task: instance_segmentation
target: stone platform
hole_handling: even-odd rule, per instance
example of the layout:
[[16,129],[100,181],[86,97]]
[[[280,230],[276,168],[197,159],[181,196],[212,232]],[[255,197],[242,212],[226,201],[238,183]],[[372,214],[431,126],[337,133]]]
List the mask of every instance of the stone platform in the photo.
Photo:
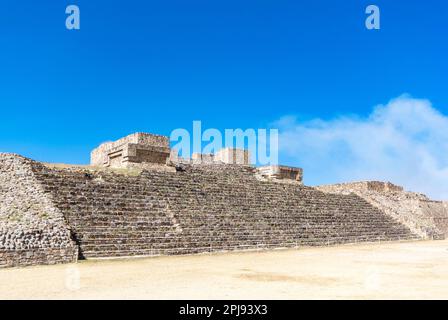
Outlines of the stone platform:
[[318,246],[350,243],[423,239],[443,239],[448,232],[448,211],[445,203],[432,202],[423,196],[404,192],[401,188],[390,183],[366,182],[312,188],[303,185],[303,169],[278,165],[256,168],[250,164],[250,155],[247,150],[227,148],[210,155],[195,154],[192,159],[179,159],[175,150],[171,150],[168,137],[137,132],[114,142],[103,143],[91,153],[91,165],[82,167],[44,164],[13,154],[0,154],[0,267],[63,263],[92,258],[188,254],[210,252]]

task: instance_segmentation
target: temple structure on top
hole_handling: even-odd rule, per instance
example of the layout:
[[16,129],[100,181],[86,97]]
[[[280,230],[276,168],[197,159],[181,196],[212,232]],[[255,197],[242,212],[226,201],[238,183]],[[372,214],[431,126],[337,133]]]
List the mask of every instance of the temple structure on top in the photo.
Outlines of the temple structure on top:
[[[179,158],[177,150],[171,149],[169,139],[167,136],[156,135],[147,133],[134,133],[118,140],[114,142],[107,142],[102,144],[91,152],[91,165],[95,166],[115,168],[120,168],[139,167],[144,168],[148,166],[166,166],[179,163],[185,163],[197,165],[205,165],[222,164],[251,166],[251,156],[248,150],[236,148],[224,148],[218,151],[214,154],[193,153],[192,158],[188,159]],[[288,181],[292,181],[302,183],[303,177],[303,170],[299,168],[277,165],[259,167],[255,169],[257,176],[267,179]]]
[[114,142],[107,142],[102,144],[91,152],[91,165],[96,166],[118,168],[125,168],[134,166],[140,164],[150,164],[165,165],[170,156],[170,149],[169,138],[165,136],[142,133],[134,133],[118,140]]
[[224,148],[213,154],[209,154],[193,153],[192,158],[192,162],[196,164],[213,164],[219,163],[230,164],[249,165],[251,164],[249,151],[247,150],[235,148]]
[[301,168],[277,165],[273,165],[269,166],[265,166],[257,168],[258,173],[262,176],[268,178],[280,180],[286,180],[295,181],[301,183],[303,182],[303,169]]

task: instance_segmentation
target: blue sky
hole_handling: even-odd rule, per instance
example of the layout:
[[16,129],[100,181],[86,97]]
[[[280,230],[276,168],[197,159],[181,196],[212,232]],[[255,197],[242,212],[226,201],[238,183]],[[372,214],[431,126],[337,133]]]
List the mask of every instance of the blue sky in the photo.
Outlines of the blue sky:
[[[405,93],[417,98],[429,99],[436,110],[448,114],[447,63],[448,49],[448,3],[439,0],[411,1],[366,1],[354,0],[334,1],[192,0],[188,1],[136,0],[121,1],[85,0],[58,1],[50,0],[5,0],[0,3],[0,104],[1,110],[0,151],[20,153],[35,159],[54,162],[88,163],[90,150],[105,140],[111,140],[136,131],[154,132],[169,135],[174,128],[191,128],[192,120],[201,120],[205,128],[262,128],[288,115],[307,121],[318,118],[329,121],[342,116],[368,117],[375,105],[382,104]],[[365,28],[365,9],[368,4],[377,4],[381,10],[381,31],[370,31]],[[81,12],[81,31],[70,31],[65,28],[65,7],[70,4],[79,5]],[[300,160],[285,156],[285,162],[301,165]]]

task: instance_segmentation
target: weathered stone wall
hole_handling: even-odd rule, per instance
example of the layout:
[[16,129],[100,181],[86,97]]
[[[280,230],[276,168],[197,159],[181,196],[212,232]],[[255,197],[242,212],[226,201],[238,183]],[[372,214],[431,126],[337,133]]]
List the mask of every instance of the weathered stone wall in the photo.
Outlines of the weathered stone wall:
[[241,149],[235,148],[224,148],[220,150],[214,155],[215,161],[221,162],[226,164],[230,164],[249,165],[251,164],[250,154],[248,150]]
[[91,165],[94,166],[118,168],[124,168],[129,167],[138,163],[145,163],[165,165],[170,156],[170,152],[169,137],[143,133],[135,133],[113,142],[107,142],[102,144],[91,152]]
[[356,194],[398,221],[406,225],[415,233],[424,238],[431,239],[440,239],[448,236],[448,207],[446,203],[430,200],[426,195],[404,191],[402,187],[394,185],[388,182],[367,181],[365,182],[359,182],[319,186],[316,188],[321,191],[339,194],[348,194],[352,193]]
[[76,262],[78,258],[78,248],[75,246],[68,246],[70,247],[58,248],[34,249],[24,250],[20,249],[8,250],[0,250],[0,268],[7,267],[20,267],[38,265],[44,265]]
[[[217,161],[214,154],[206,154],[198,153],[194,153],[192,154],[191,163],[198,164],[212,164],[217,162]],[[173,163],[176,159],[172,159]]]
[[54,207],[51,199],[41,187],[33,172],[33,166],[40,165],[17,155],[9,154],[0,154],[0,267],[5,266],[30,265],[46,263],[58,263],[76,261],[77,248],[71,239],[69,228],[60,210]]
[[[214,164],[251,165],[250,152],[247,150],[235,148],[225,148],[220,150],[214,154],[209,154],[193,153],[191,161],[188,163],[195,164],[206,164],[204,165]],[[179,161],[178,157],[171,157],[171,161],[174,162]]]
[[293,181],[298,183],[303,184],[303,171],[301,168],[284,166],[277,165],[268,166],[258,167],[256,170],[258,175],[262,178],[272,179],[276,180],[280,180]]

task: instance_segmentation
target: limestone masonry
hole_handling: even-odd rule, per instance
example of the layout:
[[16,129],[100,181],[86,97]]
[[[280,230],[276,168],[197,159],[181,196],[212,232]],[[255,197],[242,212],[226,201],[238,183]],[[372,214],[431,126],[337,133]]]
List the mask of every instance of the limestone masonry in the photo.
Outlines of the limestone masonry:
[[180,159],[175,151],[170,149],[168,137],[141,133],[137,133],[113,142],[104,143],[91,153],[91,166],[63,166],[44,164],[13,154],[0,154],[0,267],[74,262],[78,259],[200,253],[216,251],[298,247],[312,245],[330,245],[346,243],[424,239],[443,239],[448,233],[448,203],[432,201],[423,195],[406,192],[390,183],[365,182],[316,187],[303,186],[303,169],[283,166],[255,167],[250,164],[250,155],[246,150],[224,149],[213,155],[194,154],[191,159]]
[[100,166],[116,168],[124,168],[133,166],[135,164],[144,164],[142,163],[165,165],[170,155],[169,137],[139,133],[135,133],[114,142],[108,142],[101,145],[91,153],[91,165],[96,166]]
[[326,192],[341,194],[346,194],[353,193],[361,197],[377,208],[409,227],[414,233],[425,239],[444,239],[448,234],[448,202],[435,201],[431,200],[426,196],[421,194],[404,191],[402,187],[387,183],[372,181],[367,182],[360,182],[323,186],[316,187],[317,189]]

